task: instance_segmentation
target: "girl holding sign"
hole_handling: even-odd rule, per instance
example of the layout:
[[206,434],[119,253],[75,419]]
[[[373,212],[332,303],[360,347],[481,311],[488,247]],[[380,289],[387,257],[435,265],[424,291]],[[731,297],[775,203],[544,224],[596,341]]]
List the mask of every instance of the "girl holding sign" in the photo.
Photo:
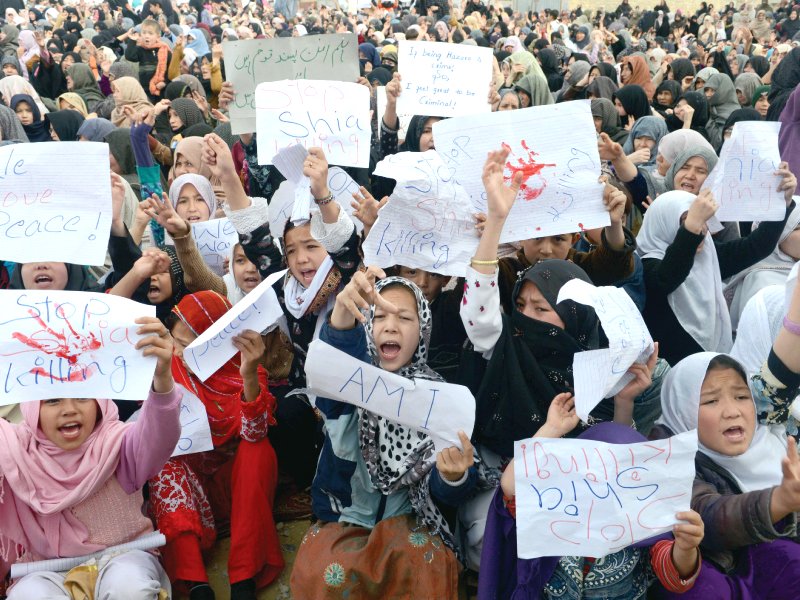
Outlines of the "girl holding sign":
[[[319,520],[307,533],[300,547],[291,579],[291,590],[294,598],[396,598],[416,595],[444,600],[458,598],[458,565],[453,537],[437,502],[456,507],[472,492],[478,480],[470,440],[460,431],[461,449],[452,446],[436,454],[429,436],[352,405],[326,398],[317,398],[317,405],[326,419],[326,438],[312,490],[313,510]],[[413,283],[401,277],[386,277],[382,270],[371,266],[366,273],[358,272],[337,297],[330,319],[323,326],[320,339],[356,358],[407,378],[442,380],[426,363],[431,324],[430,310],[421,290]]]
[[[171,373],[172,341],[166,328],[155,318],[139,318],[141,338],[137,344],[143,355],[158,358],[151,390],[138,421],[132,424],[120,423],[115,404],[110,400],[59,398],[21,404],[24,422],[12,426],[0,418],[0,527],[3,537],[24,550],[22,562],[86,556],[152,533],[152,522],[142,514],[142,486],[169,458],[180,436],[180,398]],[[87,587],[96,598],[115,597],[123,590],[131,597],[157,599],[160,593],[170,594],[170,583],[155,554],[134,550],[104,555],[66,573],[40,570],[25,576],[13,585],[7,597],[11,600],[28,600],[34,598],[73,598],[67,588]],[[0,558],[0,575],[5,575],[12,557],[7,554]]]
[[769,356],[758,373],[749,378],[741,364],[728,355],[706,352],[691,355],[679,362],[666,378],[662,391],[663,415],[650,437],[663,437],[697,428],[699,441],[692,507],[702,515],[707,535],[701,546],[705,561],[695,588],[688,597],[705,598],[782,598],[792,596],[800,574],[800,548],[796,524],[800,505],[800,460],[795,439],[798,423],[789,408],[800,388],[800,354],[798,343],[800,326],[800,286],[794,286],[788,309]]

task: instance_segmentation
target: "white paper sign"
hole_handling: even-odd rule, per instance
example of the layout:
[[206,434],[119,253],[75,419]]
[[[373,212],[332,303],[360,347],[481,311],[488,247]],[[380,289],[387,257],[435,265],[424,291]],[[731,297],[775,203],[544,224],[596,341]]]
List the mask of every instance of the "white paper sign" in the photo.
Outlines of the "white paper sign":
[[207,379],[238,352],[231,339],[246,329],[261,332],[275,323],[284,314],[272,285],[286,274],[286,269],[269,276],[215,322],[184,350],[184,360],[193,373],[203,381]]
[[432,125],[436,148],[455,178],[467,191],[477,212],[487,212],[486,196],[481,177],[487,153],[507,146],[511,152],[506,163],[505,176],[507,183],[518,173],[522,173],[522,187],[506,221],[500,240],[505,243],[608,226],[611,221],[602,201],[603,186],[599,182],[600,164],[595,131],[588,101],[572,101],[559,104],[441,120]]
[[[213,443],[206,409],[202,401],[195,395],[179,384],[175,384],[182,395],[180,411],[180,418],[181,432],[179,440],[171,456],[175,457],[190,454],[213,450]],[[142,409],[139,409],[128,418],[127,422],[134,422],[138,420]]]
[[315,340],[310,344],[305,366],[308,387],[316,396],[329,398],[357,406],[396,422],[426,433],[433,439],[437,451],[453,446],[461,447],[458,431],[463,430],[467,436],[471,438],[475,417],[475,400],[467,387],[423,379],[408,379],[363,362],[320,340]]
[[108,398],[122,400],[145,400],[148,396],[157,360],[153,357],[145,357],[134,347],[141,337],[135,331],[141,326],[134,323],[137,317],[155,317],[155,307],[138,303],[126,298],[105,294],[71,291],[37,290],[2,290],[0,296],[0,405],[54,398]]
[[397,106],[398,113],[450,117],[487,113],[492,110],[488,98],[492,78],[493,58],[491,49],[477,46],[431,42],[405,42],[398,46],[398,71],[402,77],[402,91],[398,97]]
[[224,262],[230,256],[231,248],[239,242],[239,236],[232,222],[225,217],[204,222],[192,223],[193,237],[204,260],[211,270],[221,277],[224,273]]
[[614,396],[634,378],[627,370],[635,363],[645,363],[654,351],[653,341],[640,313],[631,299],[623,289],[611,286],[598,287],[574,278],[559,290],[557,303],[569,299],[594,308],[609,342],[609,347],[574,353],[573,370],[576,413],[584,422],[588,421],[589,414],[603,398]]
[[[290,183],[279,199],[281,206],[278,213],[286,213],[286,218],[279,224],[276,220],[276,225],[280,225],[280,236],[287,219],[291,218],[294,223],[305,220],[309,220],[312,209],[317,212],[316,208],[312,206],[310,187],[310,179],[303,175],[303,164],[308,154],[307,150],[301,145],[294,145],[280,151],[273,159],[275,166]],[[353,193],[360,193],[359,186],[348,173],[339,167],[333,166],[328,168],[327,186],[342,209],[348,213],[354,222],[359,233],[363,230],[363,223],[358,219],[353,217]],[[294,189],[294,201],[292,209],[287,213],[284,206],[288,201],[288,187]],[[270,203],[270,208],[275,201],[274,196]]]
[[297,37],[235,41],[223,43],[226,79],[233,83],[236,94],[229,108],[233,134],[256,132],[255,103],[255,87],[259,82],[289,79],[316,79],[336,81],[355,81],[359,78],[358,39],[354,34],[328,34]]
[[404,152],[389,156],[377,165],[374,175],[395,179],[397,183],[388,203],[383,206],[363,245],[365,264],[384,268],[396,265],[419,268],[444,275],[463,276],[478,245],[479,239],[476,232],[472,206],[466,191],[455,182],[436,151],[430,150],[424,153]]
[[22,263],[55,261],[89,265],[103,265],[106,257],[112,217],[109,152],[107,144],[91,142],[61,142],[52,144],[12,144],[0,148],[0,259]]
[[322,147],[329,164],[360,167],[369,167],[371,133],[370,92],[366,86],[355,83],[314,80],[282,81],[260,83],[256,89],[256,112],[258,155],[258,164],[267,165],[273,164],[273,157],[288,146],[299,144],[305,148]]
[[724,141],[718,163],[708,178],[706,187],[710,187],[720,207],[715,215],[720,222],[739,221],[782,221],[785,215],[786,204],[783,192],[777,192],[782,178],[773,174],[781,161],[778,143],[778,136],[781,124],[777,122],[748,121],[735,123],[730,138]]
[[275,238],[282,238],[283,236],[286,224],[291,217],[295,201],[296,184],[288,179],[282,182],[269,201],[268,212],[270,231]]
[[514,466],[516,497],[517,553],[520,558],[528,559],[546,556],[578,556],[603,557],[642,540],[670,531],[676,522],[675,513],[689,510],[695,470],[694,460],[697,449],[697,432],[693,430],[667,439],[631,444],[611,444],[589,440],[534,438],[515,442]]

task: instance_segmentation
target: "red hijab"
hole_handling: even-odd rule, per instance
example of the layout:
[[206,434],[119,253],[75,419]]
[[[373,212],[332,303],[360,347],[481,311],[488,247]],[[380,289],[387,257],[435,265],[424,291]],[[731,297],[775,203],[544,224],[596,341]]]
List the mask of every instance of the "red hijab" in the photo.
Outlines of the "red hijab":
[[634,84],[640,85],[645,91],[649,100],[652,101],[655,91],[655,87],[653,83],[647,62],[642,56],[635,55],[623,58],[623,64],[629,64],[632,71],[630,78],[623,85]]
[[[172,360],[172,373],[176,382],[195,394],[205,405],[211,430],[214,446],[218,447],[230,440],[238,437],[241,428],[242,418],[241,406],[244,382],[239,370],[240,364],[238,353],[205,381],[201,381],[198,377],[189,371],[182,360]],[[228,311],[232,306],[227,298],[213,291],[202,291],[185,296],[171,311],[195,334],[199,336]],[[263,367],[259,365],[258,374],[262,395],[266,395],[268,402],[267,410],[269,415],[274,415],[274,397],[268,393],[267,374]]]

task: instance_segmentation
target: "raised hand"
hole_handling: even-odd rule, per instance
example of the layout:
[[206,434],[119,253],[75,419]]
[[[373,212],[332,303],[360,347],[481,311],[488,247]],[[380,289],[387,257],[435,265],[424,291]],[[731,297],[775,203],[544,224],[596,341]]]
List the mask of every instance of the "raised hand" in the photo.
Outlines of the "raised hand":
[[601,160],[613,161],[625,155],[621,145],[611,140],[611,138],[605,133],[600,133],[598,141],[598,150]]
[[504,178],[504,169],[509,153],[509,149],[505,148],[501,150],[489,152],[482,172],[482,182],[487,193],[488,219],[506,219],[517,197],[522,181],[522,173],[515,173],[510,185],[506,185]]
[[681,522],[673,526],[674,545],[672,551],[672,560],[682,579],[689,579],[697,569],[699,557],[699,548],[704,536],[704,524],[700,515],[692,510],[680,512],[675,515]]
[[789,169],[788,163],[784,161],[779,164],[778,169],[774,174],[781,177],[781,182],[776,190],[780,192],[783,191],[787,207],[791,204],[797,185],[797,178]]
[[265,346],[261,335],[257,332],[250,330],[246,330],[232,339],[232,343],[240,353],[241,358],[240,373],[244,379],[256,372],[265,351]]
[[699,234],[705,231],[707,221],[715,214],[719,207],[719,205],[715,200],[711,191],[707,188],[700,191],[690,207],[684,225],[687,230],[693,233]]
[[398,313],[398,308],[380,296],[375,289],[375,282],[386,277],[385,271],[375,266],[369,266],[365,272],[360,271],[356,272],[351,280],[337,296],[333,312],[331,316],[331,324],[334,328],[343,330],[352,328],[355,321],[362,323],[366,322],[366,318],[361,311],[367,310],[373,305],[381,308],[385,311],[394,314]]
[[189,223],[179,216],[172,205],[170,200],[166,193],[162,193],[162,197],[160,200],[155,193],[148,199],[140,203],[144,212],[152,219],[158,223],[174,238],[179,238],[184,237],[190,233],[191,229]]
[[580,419],[576,413],[574,397],[571,393],[561,393],[554,397],[549,407],[545,424],[538,430],[534,437],[559,438],[571,431],[579,424]]
[[366,188],[362,186],[358,192],[352,194],[354,201],[350,203],[354,211],[353,216],[359,219],[367,229],[372,227],[377,219],[379,210],[389,201],[388,196],[383,198],[380,202],[375,199]]
[[444,449],[437,454],[436,467],[442,477],[452,482],[459,481],[474,463],[474,449],[469,439],[463,431],[459,431],[458,434],[462,448],[454,446]]
[[143,356],[154,356],[158,359],[153,379],[153,390],[159,393],[169,392],[175,387],[171,372],[171,365],[173,353],[173,343],[169,331],[156,317],[139,317],[134,321],[140,326],[135,333],[145,336],[137,342],[135,348],[142,351]]

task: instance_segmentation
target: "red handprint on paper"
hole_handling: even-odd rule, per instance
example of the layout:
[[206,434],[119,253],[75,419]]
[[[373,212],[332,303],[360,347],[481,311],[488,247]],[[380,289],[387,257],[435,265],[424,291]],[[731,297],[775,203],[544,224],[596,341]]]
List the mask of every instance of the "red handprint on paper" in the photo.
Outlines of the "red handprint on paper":
[[66,317],[62,317],[68,328],[70,333],[66,334],[63,330],[59,332],[47,325],[35,311],[28,311],[38,323],[42,329],[33,333],[29,336],[19,332],[13,332],[12,337],[30,348],[29,352],[41,352],[67,361],[69,365],[67,372],[64,376],[60,377],[39,367],[30,370],[30,374],[48,377],[64,382],[69,381],[87,380],[96,370],[90,362],[87,367],[78,362],[83,354],[100,348],[103,344],[93,334],[83,335],[77,332]]
[[[517,173],[522,173],[522,181],[520,193],[527,202],[538,198],[547,186],[547,178],[540,173],[546,167],[556,167],[555,163],[541,163],[537,162],[535,157],[539,154],[529,148],[526,141],[522,140],[520,144],[527,153],[527,157],[520,157],[516,159],[516,165],[510,160],[505,164],[506,171],[504,174],[504,179],[507,184],[511,182]],[[514,153],[508,144],[504,143],[501,145],[510,151],[510,157]]]

